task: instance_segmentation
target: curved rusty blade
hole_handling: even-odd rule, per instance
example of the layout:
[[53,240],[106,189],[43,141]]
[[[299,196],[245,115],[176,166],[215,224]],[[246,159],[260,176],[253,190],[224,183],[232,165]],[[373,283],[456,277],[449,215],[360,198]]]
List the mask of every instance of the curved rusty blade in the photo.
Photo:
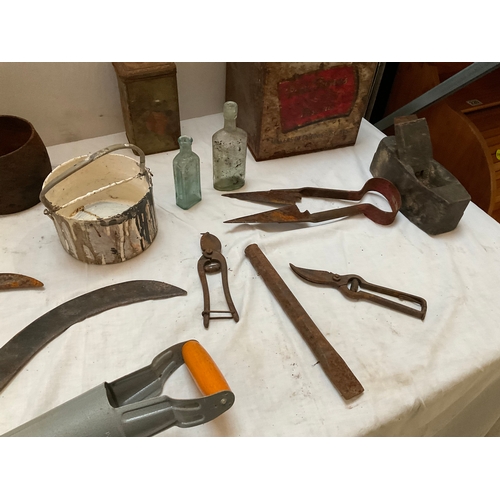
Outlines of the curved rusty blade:
[[44,285],[43,283],[33,278],[21,274],[9,273],[0,273],[0,290],[4,290],[24,288],[28,288],[43,287]]
[[334,274],[330,272],[326,271],[318,270],[314,270],[298,267],[289,262],[289,265],[295,274],[307,281],[317,284],[328,285],[332,285],[334,282]]
[[75,298],[58,306],[37,319],[18,333],[0,349],[0,393],[15,376],[41,349],[73,325],[87,318],[116,307],[148,300],[161,299],[188,294],[185,290],[163,282],[144,280],[135,280],[116,284],[101,288]]

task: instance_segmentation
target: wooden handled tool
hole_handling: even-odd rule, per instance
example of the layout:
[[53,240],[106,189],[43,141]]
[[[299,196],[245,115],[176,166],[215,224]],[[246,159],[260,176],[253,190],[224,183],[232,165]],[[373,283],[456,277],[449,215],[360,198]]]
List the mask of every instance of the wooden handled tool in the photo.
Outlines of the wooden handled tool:
[[351,399],[361,394],[364,390],[362,386],[345,362],[324,336],[292,293],[269,261],[260,249],[257,244],[252,244],[245,248],[245,253],[256,270],[260,275],[283,309],[304,339],[318,360],[328,378],[346,400]]

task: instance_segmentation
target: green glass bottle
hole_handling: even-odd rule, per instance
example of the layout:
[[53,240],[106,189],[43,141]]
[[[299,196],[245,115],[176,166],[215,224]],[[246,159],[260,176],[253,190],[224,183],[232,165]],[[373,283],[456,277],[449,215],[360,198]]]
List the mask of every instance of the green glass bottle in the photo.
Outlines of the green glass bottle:
[[197,154],[192,151],[193,138],[186,136],[180,136],[178,140],[180,151],[173,159],[173,167],[175,188],[176,200],[176,204],[181,208],[186,210],[192,207],[202,199],[201,192],[200,169],[200,160]]
[[246,154],[247,150],[247,133],[243,130],[236,127],[236,120],[238,109],[237,103],[229,101],[224,104],[223,110],[224,122],[224,128],[216,132],[212,138],[213,162],[213,184],[215,189],[223,191],[235,190],[241,188],[245,183]]

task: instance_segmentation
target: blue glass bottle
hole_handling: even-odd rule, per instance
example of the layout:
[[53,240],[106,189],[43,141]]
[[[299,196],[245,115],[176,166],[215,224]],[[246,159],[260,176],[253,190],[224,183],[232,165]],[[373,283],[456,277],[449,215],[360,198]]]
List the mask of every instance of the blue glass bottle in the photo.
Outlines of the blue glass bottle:
[[181,136],[178,140],[180,151],[173,159],[174,182],[175,184],[176,204],[181,208],[185,210],[189,209],[201,200],[200,161],[199,156],[192,151],[193,138],[186,136]]

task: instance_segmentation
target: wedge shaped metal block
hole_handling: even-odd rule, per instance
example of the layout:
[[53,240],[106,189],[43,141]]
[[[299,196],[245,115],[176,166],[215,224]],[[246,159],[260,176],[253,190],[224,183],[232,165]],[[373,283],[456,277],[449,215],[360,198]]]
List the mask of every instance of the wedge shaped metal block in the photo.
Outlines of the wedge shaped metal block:
[[374,177],[382,177],[392,182],[399,190],[402,200],[401,212],[414,224],[429,235],[436,235],[455,230],[471,198],[469,194],[459,181],[437,161],[430,159],[427,169],[416,173],[411,166],[401,161],[397,151],[396,136],[385,137],[380,143],[371,164],[370,171]]

